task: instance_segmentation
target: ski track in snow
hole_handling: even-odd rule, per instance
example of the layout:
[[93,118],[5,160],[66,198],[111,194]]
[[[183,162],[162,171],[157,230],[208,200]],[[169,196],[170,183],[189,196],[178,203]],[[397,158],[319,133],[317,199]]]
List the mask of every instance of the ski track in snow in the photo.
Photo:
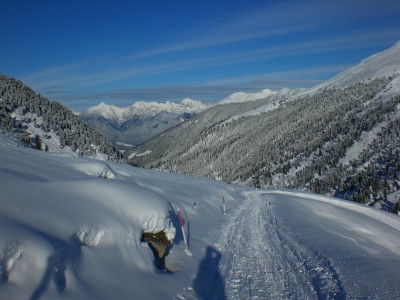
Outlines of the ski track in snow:
[[305,249],[288,236],[283,235],[280,230],[278,221],[271,212],[269,196],[265,194],[247,193],[245,203],[232,218],[223,231],[226,233],[217,248],[222,252],[221,272],[225,278],[226,299],[297,299],[330,298],[342,298],[344,294],[343,289],[335,271],[328,260],[316,251]]

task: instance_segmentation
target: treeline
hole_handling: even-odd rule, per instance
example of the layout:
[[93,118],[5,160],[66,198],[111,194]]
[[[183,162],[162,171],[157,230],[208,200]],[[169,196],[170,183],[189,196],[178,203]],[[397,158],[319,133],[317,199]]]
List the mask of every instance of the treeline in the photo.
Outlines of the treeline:
[[[41,129],[43,136],[39,136],[44,146],[48,137],[46,134],[52,132],[58,136],[61,148],[68,146],[74,151],[78,152],[81,156],[95,156],[97,151],[107,155],[110,160],[120,160],[122,157],[115,147],[103,136],[65,107],[59,103],[54,101],[50,101],[46,98],[36,93],[31,89],[25,86],[22,82],[0,74],[0,127],[9,132],[16,132],[21,136],[21,140],[28,143],[26,131],[27,127],[26,124],[33,123],[35,127]],[[37,148],[37,143],[38,137],[34,137],[33,145]],[[40,118],[41,122],[36,121]]]

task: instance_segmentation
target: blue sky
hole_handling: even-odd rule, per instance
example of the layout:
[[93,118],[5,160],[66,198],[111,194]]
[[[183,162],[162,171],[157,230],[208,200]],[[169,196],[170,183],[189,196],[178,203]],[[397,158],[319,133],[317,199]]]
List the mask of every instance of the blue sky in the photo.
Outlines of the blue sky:
[[137,101],[179,101],[187,97],[207,102],[216,101],[236,91],[254,92],[266,88],[275,90],[285,87],[292,88],[314,86],[374,53],[384,50],[400,40],[400,0],[295,0],[233,1],[184,0],[122,1],[2,0],[0,4],[0,73],[17,78],[49,99],[59,101],[74,111],[82,111],[102,101],[122,107],[130,105]]

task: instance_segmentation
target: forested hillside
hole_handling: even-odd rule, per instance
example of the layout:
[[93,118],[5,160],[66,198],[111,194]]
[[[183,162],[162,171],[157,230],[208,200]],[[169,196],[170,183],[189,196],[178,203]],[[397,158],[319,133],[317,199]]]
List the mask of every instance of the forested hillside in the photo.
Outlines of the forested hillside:
[[79,118],[72,112],[58,102],[50,101],[46,98],[36,93],[31,89],[27,87],[20,81],[8,77],[4,75],[0,75],[0,127],[8,133],[12,133],[17,135],[22,143],[43,150],[59,152],[72,152],[82,156],[95,157],[114,160],[121,160],[121,155],[114,146],[104,137]]
[[[199,115],[197,121],[209,119],[201,129],[186,131],[193,125],[189,122],[166,132],[140,147],[130,156],[132,164],[167,171],[217,178],[229,182],[244,183],[258,187],[275,188],[280,187],[304,189],[323,194],[333,195],[397,212],[400,170],[400,78],[396,70],[397,61],[393,61],[400,46],[396,45],[383,55],[376,55],[317,88],[312,89],[308,92],[290,96],[268,107],[264,112],[238,114],[233,119],[225,115],[217,119],[210,117],[229,108],[225,105],[220,105]],[[377,77],[376,74],[388,76]]]

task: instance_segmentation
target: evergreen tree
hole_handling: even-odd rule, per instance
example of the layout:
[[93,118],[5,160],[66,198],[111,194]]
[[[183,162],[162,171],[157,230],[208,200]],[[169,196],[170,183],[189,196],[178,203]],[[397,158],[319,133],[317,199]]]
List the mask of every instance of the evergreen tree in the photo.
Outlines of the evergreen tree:
[[39,150],[42,150],[42,139],[40,135],[36,134],[35,137],[35,148]]

